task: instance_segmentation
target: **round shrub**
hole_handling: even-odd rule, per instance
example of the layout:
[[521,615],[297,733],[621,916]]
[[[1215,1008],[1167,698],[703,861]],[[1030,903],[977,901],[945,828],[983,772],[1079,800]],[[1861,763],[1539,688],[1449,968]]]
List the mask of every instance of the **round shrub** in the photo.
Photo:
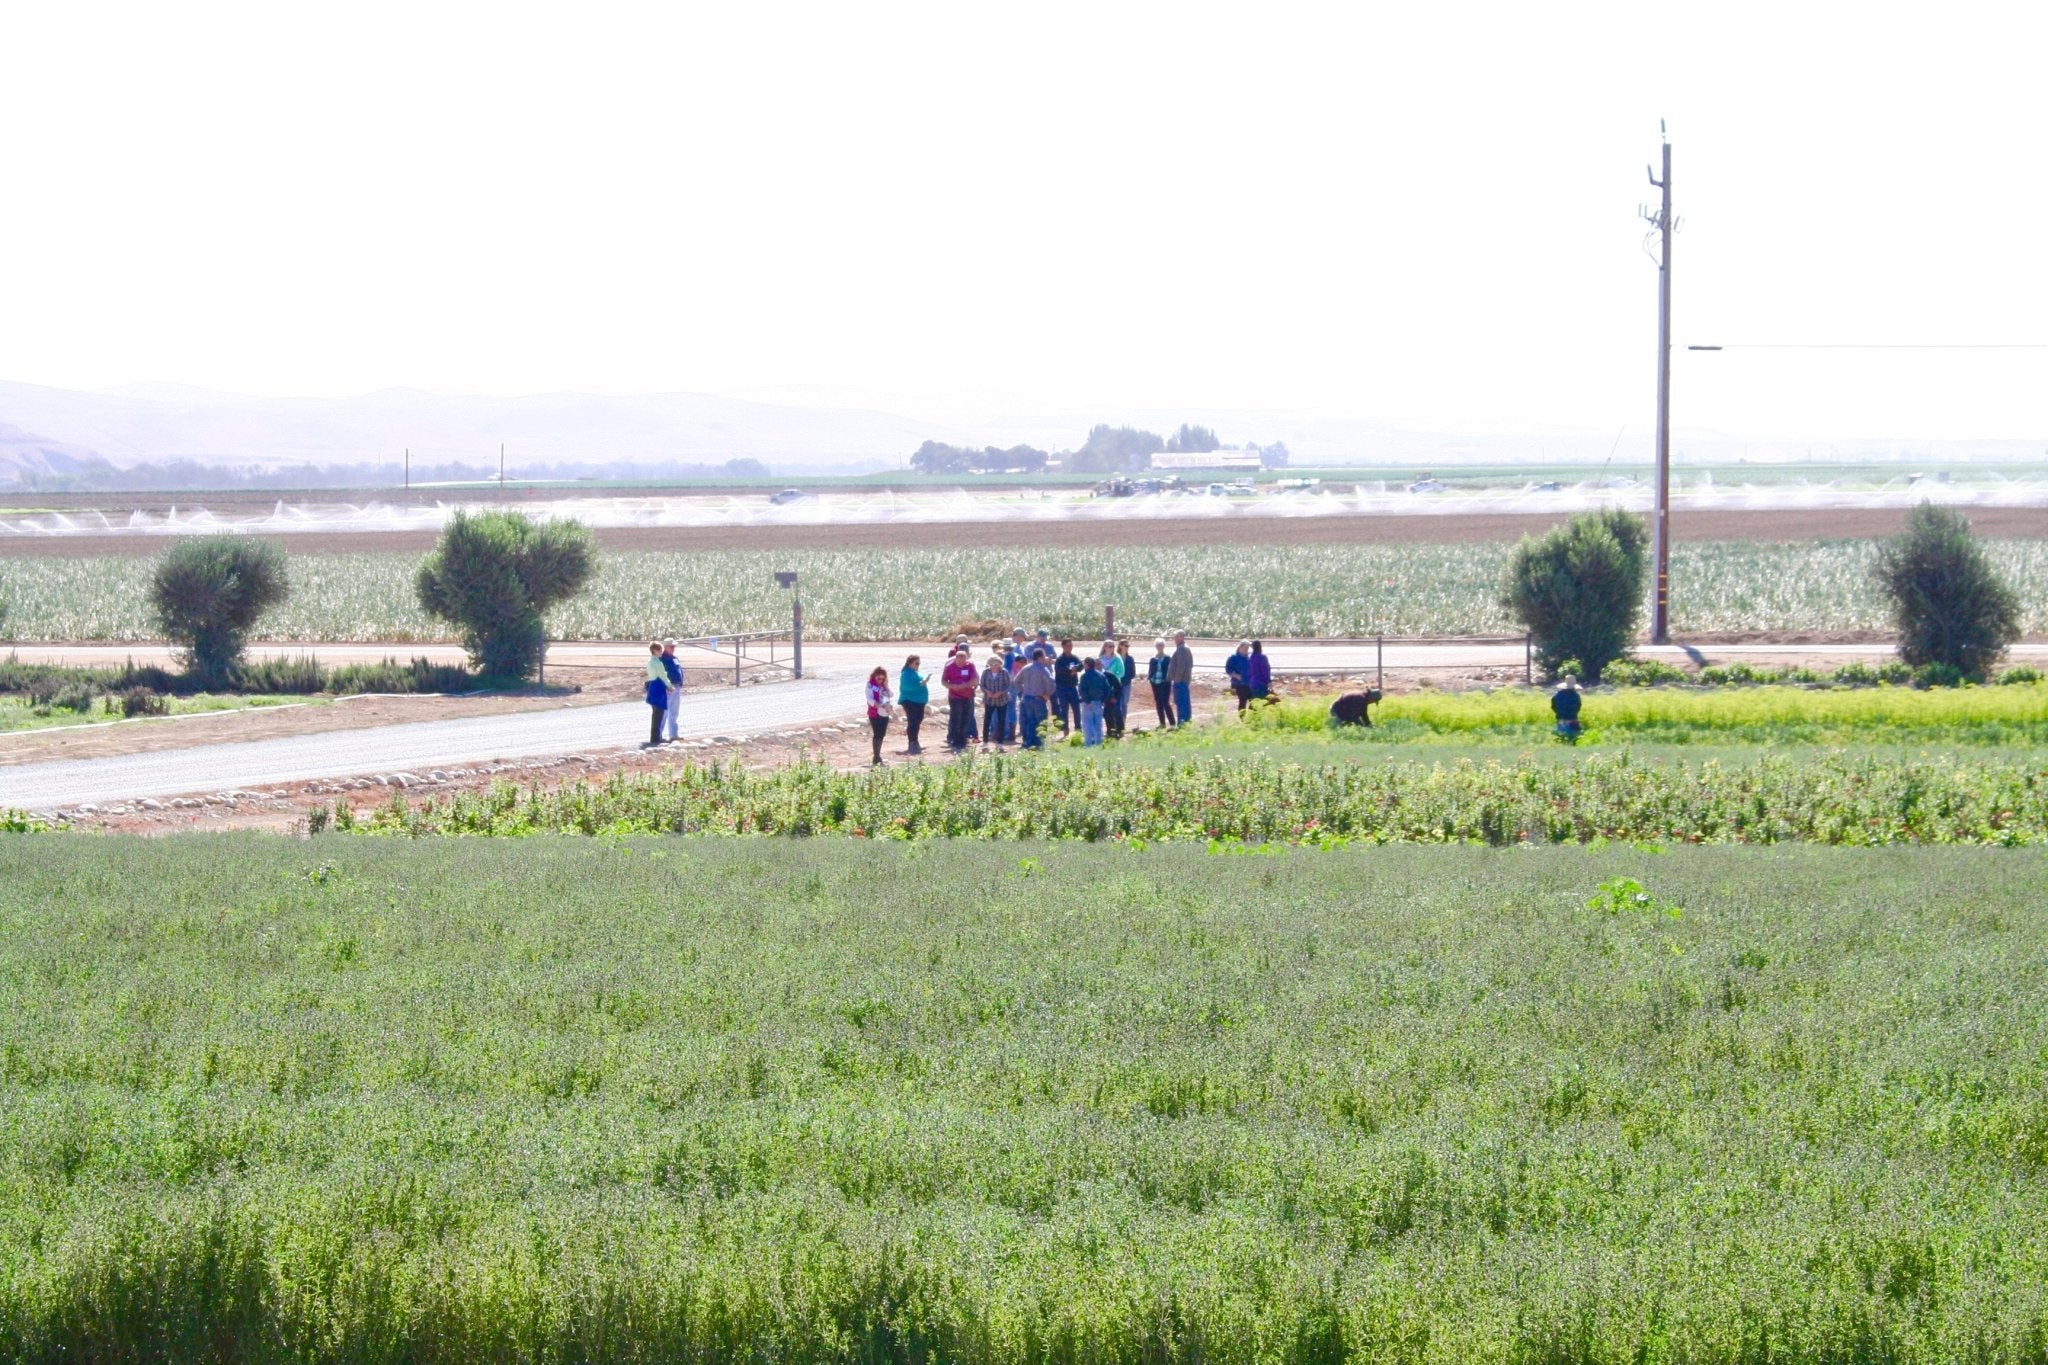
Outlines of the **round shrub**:
[[158,623],[166,636],[181,647],[180,658],[200,686],[232,685],[251,631],[266,611],[284,601],[290,592],[284,553],[270,542],[226,535],[183,540],[156,561],[149,596]]
[[1972,536],[1969,521],[1961,512],[1924,502],[1909,512],[1904,534],[1880,546],[1873,572],[1899,632],[1899,657],[1920,675],[1981,681],[2020,634],[2019,602]]
[[1647,527],[1641,518],[1615,508],[1581,515],[1541,537],[1524,537],[1512,554],[1504,574],[1498,598],[1500,606],[1534,635],[1535,656],[1548,678],[1560,675],[1566,660],[1577,660],[1581,681],[1597,683],[1606,666],[1626,653],[1638,630],[1647,580]]
[[457,511],[436,548],[417,573],[416,588],[421,606],[430,614],[458,625],[476,670],[489,679],[510,681],[531,678],[537,669],[545,639],[544,612],[580,592],[595,571],[596,547],[588,529],[573,521],[533,522],[517,512],[489,511],[473,514]]

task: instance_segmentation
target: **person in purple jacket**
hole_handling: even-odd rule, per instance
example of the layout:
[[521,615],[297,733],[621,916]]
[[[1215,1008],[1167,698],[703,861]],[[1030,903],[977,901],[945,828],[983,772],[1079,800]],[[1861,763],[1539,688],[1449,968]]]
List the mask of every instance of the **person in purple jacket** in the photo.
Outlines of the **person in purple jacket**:
[[1263,701],[1269,698],[1271,691],[1271,664],[1269,656],[1265,655],[1261,640],[1252,640],[1245,666],[1245,680],[1252,701]]

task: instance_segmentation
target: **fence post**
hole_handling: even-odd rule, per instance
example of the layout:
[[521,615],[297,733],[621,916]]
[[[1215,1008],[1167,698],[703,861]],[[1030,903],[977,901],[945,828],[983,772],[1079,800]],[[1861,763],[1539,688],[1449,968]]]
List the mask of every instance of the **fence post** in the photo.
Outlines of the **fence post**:
[[793,621],[792,634],[793,662],[792,673],[795,678],[801,679],[803,675],[802,652],[802,611],[800,598],[793,597]]
[[1382,633],[1377,637],[1377,653],[1375,690],[1384,691],[1384,637]]
[[735,689],[742,687],[742,675],[741,671],[744,654],[744,643],[735,643]]
[[1105,616],[1104,639],[1115,639],[1114,618],[1114,604],[1105,604]]
[[1533,632],[1525,633],[1525,685],[1533,685]]

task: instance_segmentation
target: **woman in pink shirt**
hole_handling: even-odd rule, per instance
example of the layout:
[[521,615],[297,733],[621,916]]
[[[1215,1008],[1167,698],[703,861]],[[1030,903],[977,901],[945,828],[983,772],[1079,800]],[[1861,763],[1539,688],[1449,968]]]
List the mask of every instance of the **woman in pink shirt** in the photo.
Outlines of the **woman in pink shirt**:
[[867,712],[873,740],[873,766],[882,765],[881,747],[887,730],[892,699],[887,680],[887,670],[877,666],[870,674],[866,687]]

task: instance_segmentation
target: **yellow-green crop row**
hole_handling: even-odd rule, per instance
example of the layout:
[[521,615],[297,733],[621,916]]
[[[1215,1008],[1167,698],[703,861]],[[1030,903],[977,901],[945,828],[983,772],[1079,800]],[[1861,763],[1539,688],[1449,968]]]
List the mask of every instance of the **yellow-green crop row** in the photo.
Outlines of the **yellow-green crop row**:
[[[2048,742],[2048,683],[1921,690],[1893,686],[1818,689],[1789,686],[1594,689],[1584,694],[1585,742],[1654,739],[1712,738],[1717,743],[1790,739],[1860,741],[1938,737],[1946,742]],[[1468,739],[1502,734],[1524,740],[1554,724],[1547,690],[1520,687],[1482,692],[1425,692],[1391,696],[1374,709],[1378,733],[1359,732],[1359,737],[1407,740],[1428,736]],[[1296,697],[1246,715],[1242,733],[1322,732],[1329,727],[1327,697]]]

